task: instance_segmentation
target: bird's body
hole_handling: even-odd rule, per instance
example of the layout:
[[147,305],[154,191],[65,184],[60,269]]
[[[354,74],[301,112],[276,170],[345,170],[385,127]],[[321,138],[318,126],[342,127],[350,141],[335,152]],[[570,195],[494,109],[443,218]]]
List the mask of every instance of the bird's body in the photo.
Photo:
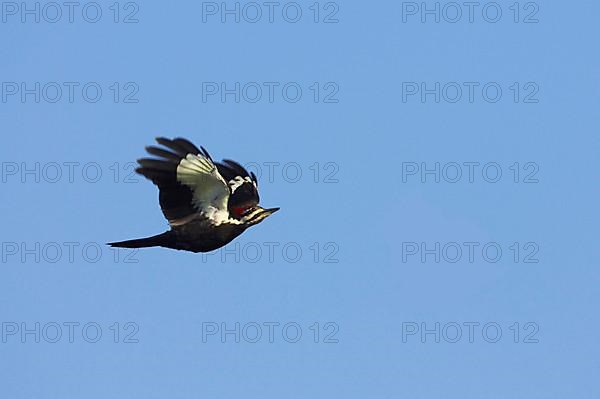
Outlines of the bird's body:
[[158,158],[144,158],[137,161],[141,165],[135,171],[149,179],[159,188],[159,202],[164,215],[169,222],[171,230],[152,237],[109,243],[113,247],[137,248],[158,246],[194,252],[208,252],[219,248],[229,243],[249,227],[259,223],[280,208],[264,209],[258,205],[259,200],[256,175],[249,173],[237,162],[226,160],[221,163],[215,163],[205,149],[200,150],[190,142],[181,138],[172,139],[157,138],[157,142],[166,148],[146,147],[147,151]]

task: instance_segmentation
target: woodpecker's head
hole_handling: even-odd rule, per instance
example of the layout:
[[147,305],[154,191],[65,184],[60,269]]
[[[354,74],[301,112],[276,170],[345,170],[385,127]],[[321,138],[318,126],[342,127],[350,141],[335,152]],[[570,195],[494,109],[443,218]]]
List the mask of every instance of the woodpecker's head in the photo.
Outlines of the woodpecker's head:
[[255,225],[259,223],[272,214],[279,210],[281,208],[272,208],[266,209],[258,205],[255,205],[244,210],[241,214],[239,220],[245,225],[249,227]]

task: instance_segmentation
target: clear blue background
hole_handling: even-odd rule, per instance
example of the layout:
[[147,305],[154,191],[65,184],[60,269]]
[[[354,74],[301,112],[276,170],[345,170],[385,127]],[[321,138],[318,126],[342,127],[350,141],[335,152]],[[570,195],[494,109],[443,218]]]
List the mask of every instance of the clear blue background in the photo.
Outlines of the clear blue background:
[[[105,14],[99,24],[84,23],[78,14],[75,23],[20,23],[13,16],[0,25],[0,75],[3,82],[98,81],[106,91],[100,102],[23,103],[13,97],[0,105],[2,162],[98,162],[105,176],[95,185],[81,180],[37,183],[14,176],[1,183],[2,243],[105,242],[159,233],[167,227],[157,204],[156,188],[145,180],[135,184],[113,183],[109,165],[134,161],[157,135],[188,137],[209,150],[215,158],[232,158],[243,162],[296,162],[303,167],[303,179],[293,185],[280,177],[261,181],[262,204],[283,210],[237,239],[239,243],[296,242],[305,250],[299,263],[286,262],[279,254],[272,263],[265,255],[255,263],[152,248],[137,253],[138,263],[114,262],[108,249],[97,263],[61,258],[56,264],[13,256],[0,265],[0,318],[2,322],[98,322],[105,335],[94,345],[77,336],[74,343],[21,342],[17,335],[0,344],[0,396],[8,398],[205,397],[323,398],[330,397],[593,398],[599,396],[598,293],[598,91],[598,2],[542,2],[536,24],[513,23],[508,1],[503,3],[502,21],[490,25],[477,14],[475,23],[420,23],[416,16],[403,23],[401,2],[341,2],[336,24],[313,23],[306,2],[302,22],[219,23],[216,16],[203,23],[201,2],[141,3],[137,24],[113,24],[108,2],[102,3]],[[537,104],[514,103],[507,89],[499,103],[402,102],[402,82],[498,81],[505,89],[514,82],[536,82],[540,88]],[[498,241],[506,252],[500,262],[421,263],[417,257],[402,263],[402,241],[429,242]],[[298,81],[306,91],[300,102],[202,102],[202,82]],[[402,183],[401,164],[409,162],[499,162],[505,173],[500,183],[421,183],[416,177]],[[202,322],[299,322],[304,337],[295,345],[277,337],[274,343],[221,342],[217,336],[202,343]],[[423,342],[416,336],[402,343],[402,323],[468,322],[497,322],[503,327],[503,339],[492,345],[478,335],[474,342]],[[138,83],[138,104],[113,103],[107,88],[113,81]],[[313,103],[307,88],[313,81],[338,83],[338,104]],[[532,161],[539,165],[538,184],[512,184],[508,165]],[[507,248],[512,242],[537,242],[539,264],[513,263]],[[339,167],[337,184],[313,183],[309,165],[334,161]],[[108,325],[133,321],[139,326],[136,344],[114,343]],[[332,322],[339,326],[338,343],[313,343],[310,324]],[[513,343],[510,324],[536,322],[538,343]],[[338,263],[315,262],[308,246],[336,242]]]

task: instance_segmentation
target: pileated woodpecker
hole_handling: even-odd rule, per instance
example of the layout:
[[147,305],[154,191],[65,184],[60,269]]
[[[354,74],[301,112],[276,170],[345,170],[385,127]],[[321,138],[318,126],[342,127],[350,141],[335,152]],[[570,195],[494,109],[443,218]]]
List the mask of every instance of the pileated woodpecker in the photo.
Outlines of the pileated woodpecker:
[[107,243],[113,247],[136,248],[157,246],[195,252],[208,252],[224,246],[251,226],[256,225],[280,208],[265,209],[258,205],[259,201],[256,176],[234,161],[225,159],[222,163],[214,162],[205,148],[198,149],[194,144],[183,138],[168,139],[160,137],[155,140],[165,148],[152,146],[146,147],[147,152],[158,158],[144,158],[137,161],[140,165],[135,171],[151,180],[159,189],[159,201],[162,211],[170,226],[170,230],[152,237]]

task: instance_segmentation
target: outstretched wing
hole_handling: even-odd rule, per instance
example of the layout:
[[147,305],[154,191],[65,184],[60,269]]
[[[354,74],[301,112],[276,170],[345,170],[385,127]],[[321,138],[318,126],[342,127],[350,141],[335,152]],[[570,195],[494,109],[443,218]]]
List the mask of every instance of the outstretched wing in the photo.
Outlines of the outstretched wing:
[[234,217],[238,212],[235,210],[242,210],[259,204],[259,196],[257,186],[257,179],[253,172],[249,172],[237,162],[230,160],[223,160],[223,163],[215,162],[219,172],[227,182],[231,193],[229,198],[228,207],[230,212]]
[[186,139],[176,138],[172,140],[158,137],[156,141],[165,148],[151,146],[146,148],[149,154],[158,158],[145,158],[137,160],[140,166],[135,171],[151,180],[160,189],[159,202],[164,215],[172,226],[181,225],[201,214],[215,224],[219,224],[229,219],[228,200],[231,192],[228,184],[222,177],[207,151],[203,148],[199,149]]

